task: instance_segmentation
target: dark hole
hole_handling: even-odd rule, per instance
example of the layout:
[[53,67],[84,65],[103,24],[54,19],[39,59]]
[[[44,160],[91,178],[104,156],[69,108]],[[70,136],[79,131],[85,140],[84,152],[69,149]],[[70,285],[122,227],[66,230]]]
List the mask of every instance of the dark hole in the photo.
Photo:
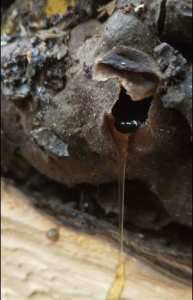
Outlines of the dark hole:
[[32,98],[30,95],[24,98],[16,99],[13,98],[13,102],[19,109],[24,110],[29,109],[29,102],[30,102]]
[[175,49],[179,51],[179,53],[181,53],[182,54],[184,58],[186,58],[188,62],[191,62],[192,60],[192,45],[184,42],[174,42],[167,40],[169,41],[165,41]]
[[18,111],[15,113],[15,117],[16,123],[19,123],[21,120],[21,116]]
[[6,8],[10,6],[15,0],[1,0],[1,6],[2,8]]
[[121,87],[121,90],[118,101],[115,104],[112,109],[112,115],[114,116],[115,120],[115,128],[119,131],[123,133],[133,133],[137,131],[141,124],[145,123],[148,113],[152,99],[152,97],[150,97],[140,101],[135,101],[131,100],[131,97],[127,95],[125,89]]
[[88,184],[81,184],[77,186],[76,185],[76,189],[79,193],[79,198],[75,206],[75,208],[82,212],[84,212],[93,215],[97,218],[102,218],[104,219],[106,215],[102,207],[98,204],[97,199],[98,192],[98,188],[99,187]]
[[159,37],[162,33],[164,29],[164,25],[166,14],[166,0],[162,0],[160,6],[160,13],[157,24],[158,35]]

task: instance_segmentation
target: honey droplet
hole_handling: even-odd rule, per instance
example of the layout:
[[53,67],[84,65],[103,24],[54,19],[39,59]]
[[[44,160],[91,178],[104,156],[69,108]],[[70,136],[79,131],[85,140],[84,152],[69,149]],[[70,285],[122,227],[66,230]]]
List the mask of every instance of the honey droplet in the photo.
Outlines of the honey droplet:
[[53,242],[54,242],[58,241],[59,237],[59,234],[58,229],[54,228],[52,228],[48,230],[46,234],[47,238]]
[[118,265],[116,269],[115,277],[114,281],[111,286],[108,293],[106,300],[119,300],[122,298],[120,298],[124,288],[125,284],[126,275],[125,274],[125,265],[123,261],[121,261]]

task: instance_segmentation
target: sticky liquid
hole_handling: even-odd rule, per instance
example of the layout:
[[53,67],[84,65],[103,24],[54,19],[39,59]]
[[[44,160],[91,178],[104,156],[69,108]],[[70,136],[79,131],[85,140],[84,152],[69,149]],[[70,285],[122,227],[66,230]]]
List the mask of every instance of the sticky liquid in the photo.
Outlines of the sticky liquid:
[[124,202],[125,184],[125,173],[126,159],[127,153],[123,151],[119,150],[118,153],[118,195],[119,213],[119,262],[120,264],[122,260],[123,248],[123,242],[124,234],[123,236],[124,224]]
[[124,236],[123,232],[124,228],[124,204],[125,182],[125,173],[126,161],[129,143],[129,139],[130,135],[121,133],[116,130],[114,126],[114,117],[106,112],[104,114],[104,123],[106,126],[116,147],[117,151],[118,163],[118,194],[119,216],[119,262],[115,272],[115,278],[109,290],[106,300],[120,300],[124,288],[126,276],[125,275],[125,264],[123,258],[123,244]]
[[116,269],[115,277],[114,281],[111,286],[108,293],[106,300],[120,300],[121,295],[124,289],[125,281],[125,265],[123,261],[119,263]]
[[120,300],[121,295],[124,289],[125,281],[125,264],[122,257],[123,253],[123,242],[124,234],[123,236],[124,224],[124,204],[125,182],[125,173],[126,159],[127,153],[124,151],[119,150],[118,153],[118,193],[119,215],[119,263],[116,269],[114,282],[112,284],[109,290],[106,300]]

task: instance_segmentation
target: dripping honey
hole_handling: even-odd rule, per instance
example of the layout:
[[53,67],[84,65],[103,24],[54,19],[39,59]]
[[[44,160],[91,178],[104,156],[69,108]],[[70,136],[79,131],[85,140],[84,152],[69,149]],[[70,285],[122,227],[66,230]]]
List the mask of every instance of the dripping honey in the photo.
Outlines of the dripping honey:
[[125,281],[125,266],[124,261],[120,261],[116,269],[115,278],[109,290],[106,300],[120,300],[121,295],[124,289]]
[[105,112],[104,117],[105,124],[113,140],[117,150],[118,164],[118,193],[119,215],[119,263],[116,269],[115,278],[109,290],[106,300],[120,300],[121,295],[123,291],[125,283],[125,264],[123,258],[123,246],[124,232],[123,234],[124,226],[124,204],[125,182],[125,171],[127,154],[128,150],[129,140],[129,134],[120,133],[115,129],[114,124],[114,117]]

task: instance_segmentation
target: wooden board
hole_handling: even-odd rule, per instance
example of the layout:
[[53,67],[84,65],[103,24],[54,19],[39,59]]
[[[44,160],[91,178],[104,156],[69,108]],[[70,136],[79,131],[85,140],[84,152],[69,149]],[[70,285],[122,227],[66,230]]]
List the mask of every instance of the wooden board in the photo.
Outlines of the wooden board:
[[[114,279],[116,266],[118,261],[118,254],[117,250],[114,246],[103,239],[70,230],[69,228],[61,227],[57,221],[33,207],[29,199],[24,193],[2,180],[1,184],[2,218],[1,222],[2,228],[2,247],[1,251],[2,265],[2,300],[105,300],[110,287]],[[120,300],[192,300],[192,291],[191,287],[184,286],[174,282],[164,277],[132,257],[125,255],[126,261],[126,278],[125,287]],[[50,241],[46,236],[47,232],[50,228],[58,228],[59,232],[59,240],[55,242]]]

